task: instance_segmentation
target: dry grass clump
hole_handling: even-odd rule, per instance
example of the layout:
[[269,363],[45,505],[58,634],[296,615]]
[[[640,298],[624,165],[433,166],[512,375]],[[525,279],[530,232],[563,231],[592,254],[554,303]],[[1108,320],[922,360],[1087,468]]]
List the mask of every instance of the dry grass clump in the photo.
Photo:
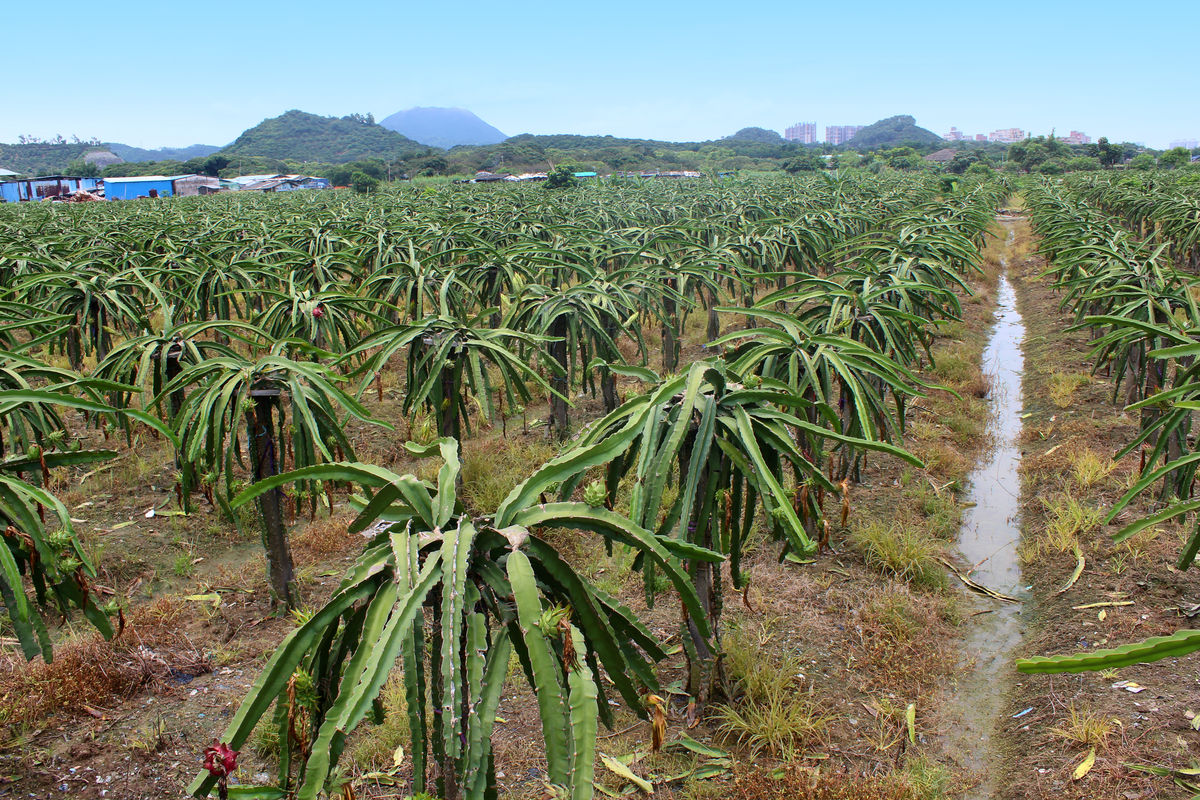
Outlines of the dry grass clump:
[[361,548],[363,541],[362,537],[356,534],[350,534],[347,529],[352,517],[345,515],[338,515],[331,517],[317,519],[306,525],[292,535],[290,541],[295,561],[300,565],[311,565],[335,555],[339,555]]
[[1059,408],[1065,409],[1072,405],[1074,394],[1078,389],[1089,384],[1091,379],[1088,375],[1080,373],[1072,373],[1055,371],[1050,377],[1049,390],[1050,400]]
[[1068,710],[1068,717],[1058,726],[1051,729],[1051,734],[1066,741],[1086,747],[1093,747],[1101,751],[1107,743],[1108,738],[1117,723],[1112,717],[1106,717],[1090,709],[1082,709],[1071,703]]
[[1103,457],[1087,447],[1075,451],[1071,457],[1072,474],[1076,484],[1082,489],[1089,489],[1106,480],[1116,467],[1117,463],[1109,458]]
[[468,441],[464,443],[462,473],[465,501],[470,509],[478,513],[493,513],[506,496],[535,469],[554,456],[555,452],[548,442],[535,438],[518,436],[511,439],[496,439]]
[[958,654],[954,648],[954,626],[959,620],[959,609],[953,594],[937,595],[914,592],[903,584],[894,583],[874,594],[860,607],[854,619],[862,649],[862,659],[872,680],[867,683],[871,686],[904,693],[908,696],[915,696],[953,670],[957,664]]
[[733,631],[726,639],[724,648],[725,664],[738,696],[734,702],[714,707],[713,716],[718,731],[728,738],[750,749],[756,756],[765,753],[791,758],[821,741],[834,717],[820,708],[820,702],[810,683],[806,692],[803,688],[802,663],[795,654],[785,654],[776,661],[763,656],[762,637],[742,627]]
[[956,495],[950,489],[938,490],[925,481],[917,481],[905,489],[905,495],[912,501],[914,508],[921,516],[921,522],[927,533],[936,538],[948,541],[955,541],[961,527],[962,507],[958,502]]
[[411,739],[408,722],[405,688],[401,671],[395,670],[381,690],[380,699],[384,714],[382,722],[378,725],[368,724],[359,726],[348,745],[346,759],[359,770],[386,770],[393,767],[395,750],[400,746],[407,750]]
[[20,655],[9,654],[0,663],[0,722],[32,723],[58,711],[82,711],[84,706],[104,706],[116,699],[127,697],[148,684],[165,683],[170,679],[205,674],[210,668],[207,657],[193,646],[181,629],[185,604],[180,600],[163,598],[134,612],[119,636],[108,642],[93,631],[55,645],[52,663],[26,662]]
[[719,797],[734,800],[939,800],[948,796],[951,780],[944,768],[918,758],[919,764],[910,764],[903,769],[884,776],[868,776],[836,772],[830,773],[798,766],[772,770],[757,768],[753,765],[740,765],[736,768],[732,786],[723,786]]
[[935,363],[932,371],[935,378],[952,385],[960,386],[977,381],[982,375],[977,356],[969,344],[962,342],[957,342],[953,345],[942,348],[935,355]]
[[853,527],[849,538],[854,547],[862,553],[867,564],[875,568],[885,575],[906,581],[915,586],[935,590],[945,590],[948,586],[947,575],[940,561],[943,551],[943,544],[917,527],[898,523],[890,525],[880,520],[871,520]]
[[1042,534],[1031,541],[1027,541],[1020,546],[1020,554],[1027,563],[1044,552],[1067,553],[1079,546],[1080,536],[1095,530],[1102,524],[1103,514],[1097,509],[1086,505],[1077,498],[1067,494],[1057,494],[1041,500],[1045,515],[1045,527]]
[[962,451],[962,447],[956,447],[940,440],[920,441],[909,440],[908,451],[925,463],[925,469],[930,474],[948,480],[958,480],[971,470],[971,462]]

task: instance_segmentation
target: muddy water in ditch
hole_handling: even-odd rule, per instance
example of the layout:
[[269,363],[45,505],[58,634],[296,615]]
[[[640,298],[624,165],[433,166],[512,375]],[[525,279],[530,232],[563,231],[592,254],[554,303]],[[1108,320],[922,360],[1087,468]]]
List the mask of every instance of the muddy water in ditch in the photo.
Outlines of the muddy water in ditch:
[[[1018,559],[1020,487],[1018,469],[1020,462],[1019,440],[1022,423],[1023,321],[1017,309],[1015,293],[1005,271],[1000,277],[995,323],[981,366],[990,380],[989,400],[991,408],[989,431],[992,447],[984,462],[969,477],[968,507],[965,513],[958,547],[972,580],[998,592],[1021,599],[1025,596]],[[991,800],[1002,785],[1003,776],[998,773],[999,752],[993,737],[1003,706],[1005,676],[1012,673],[1012,651],[1020,642],[1022,624],[1019,605],[980,597],[973,604],[971,623],[963,644],[966,657],[975,663],[956,685],[953,703],[961,722],[950,737],[953,756],[964,766],[979,774],[982,782],[964,795],[965,800]],[[1006,248],[1014,239],[1013,229],[1009,227]]]

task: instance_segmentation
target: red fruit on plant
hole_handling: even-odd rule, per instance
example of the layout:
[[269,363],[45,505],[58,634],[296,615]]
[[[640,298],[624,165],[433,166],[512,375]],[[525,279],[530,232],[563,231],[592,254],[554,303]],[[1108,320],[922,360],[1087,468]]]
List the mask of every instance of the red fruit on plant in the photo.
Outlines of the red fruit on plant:
[[312,317],[320,319],[324,314],[323,308],[319,305],[312,310]]
[[224,743],[214,740],[214,743],[204,750],[204,768],[217,777],[226,777],[236,770],[236,760],[239,753]]

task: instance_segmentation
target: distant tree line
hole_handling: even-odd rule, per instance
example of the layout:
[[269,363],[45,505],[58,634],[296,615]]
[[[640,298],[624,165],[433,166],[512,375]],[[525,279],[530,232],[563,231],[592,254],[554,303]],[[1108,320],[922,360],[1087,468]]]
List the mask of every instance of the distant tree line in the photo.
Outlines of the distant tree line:
[[[477,172],[551,172],[563,163],[598,173],[663,170],[797,172],[858,167],[873,170],[932,170],[955,174],[992,172],[1057,174],[1122,167],[1132,169],[1191,169],[1190,156],[1199,152],[1177,148],[1162,153],[1131,143],[1113,143],[1103,137],[1093,144],[1072,145],[1052,135],[1035,137],[1011,144],[993,142],[905,140],[904,135],[928,139],[903,116],[871,125],[873,142],[890,133],[896,138],[868,149],[857,145],[802,144],[788,141],[761,128],[746,128],[729,137],[713,141],[684,143],[600,136],[522,134],[495,145],[463,146],[442,150],[418,144],[377,126],[371,113],[333,118],[290,112],[258,126],[218,153],[181,160],[126,162],[102,168],[87,161],[88,151],[98,149],[92,144],[40,142],[0,146],[0,166],[26,174],[70,173],[92,178],[194,173],[224,177],[248,174],[298,173],[328,177],[337,185],[353,186],[355,173],[378,182],[426,176],[471,176]],[[946,148],[954,150],[953,159],[937,163],[926,161],[925,156]]]

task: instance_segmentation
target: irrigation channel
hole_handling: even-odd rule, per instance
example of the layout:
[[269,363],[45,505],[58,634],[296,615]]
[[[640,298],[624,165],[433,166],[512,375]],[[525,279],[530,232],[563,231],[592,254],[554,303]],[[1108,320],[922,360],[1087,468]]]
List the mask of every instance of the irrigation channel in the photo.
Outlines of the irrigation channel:
[[[990,381],[990,413],[989,430],[992,445],[986,458],[969,476],[969,493],[958,548],[969,570],[968,577],[979,585],[1019,600],[1028,595],[1021,581],[1019,558],[1020,454],[1019,444],[1022,424],[1022,389],[1024,324],[1016,306],[1016,294],[1007,276],[1007,258],[1003,256],[994,326],[981,364]],[[981,776],[981,782],[965,794],[964,800],[993,800],[999,787],[995,766],[1001,759],[992,737],[1003,707],[1004,675],[1012,671],[1012,653],[1022,636],[1021,604],[982,596],[977,602],[964,646],[965,655],[974,661],[973,668],[960,679],[952,702],[962,721],[951,742],[961,763]],[[1011,221],[1002,218],[1008,233],[1005,244],[1006,255],[1015,237]]]

